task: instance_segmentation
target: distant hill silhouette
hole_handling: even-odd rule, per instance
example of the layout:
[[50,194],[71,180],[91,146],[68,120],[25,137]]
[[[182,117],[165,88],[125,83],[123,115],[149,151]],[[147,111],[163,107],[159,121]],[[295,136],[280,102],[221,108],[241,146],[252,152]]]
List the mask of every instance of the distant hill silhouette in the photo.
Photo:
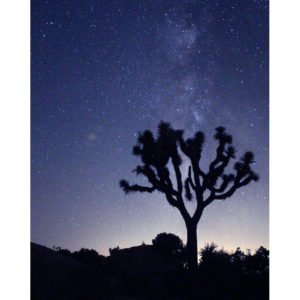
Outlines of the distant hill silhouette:
[[[31,242],[31,299],[112,299],[205,299],[235,300],[252,299],[268,299],[269,293],[269,251],[261,246],[254,254],[242,252],[239,248],[233,253],[229,253],[223,250],[218,250],[214,244],[207,245],[200,251],[201,257],[198,270],[192,278],[186,267],[186,259],[184,255],[177,255],[177,251],[166,252],[170,245],[165,248],[157,247],[154,241],[153,245],[142,245],[124,249],[117,248],[110,249],[111,255],[105,257],[98,254],[95,250],[83,249],[72,253],[68,250],[57,247],[53,250]],[[167,238],[169,234],[160,234]]]

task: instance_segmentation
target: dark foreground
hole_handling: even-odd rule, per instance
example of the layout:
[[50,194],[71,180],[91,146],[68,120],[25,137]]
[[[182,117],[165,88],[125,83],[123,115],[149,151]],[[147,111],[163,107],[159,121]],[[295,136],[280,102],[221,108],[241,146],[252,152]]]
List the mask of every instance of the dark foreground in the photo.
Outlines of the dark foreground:
[[74,253],[59,249],[55,251],[40,245],[31,243],[31,299],[41,300],[56,299],[72,300],[105,299],[172,299],[177,300],[193,299],[252,300],[269,299],[269,280],[268,251],[261,247],[255,255],[245,254],[238,249],[235,253],[230,254],[221,250],[217,252],[213,246],[208,246],[201,251],[202,256],[198,271],[190,275],[184,267],[184,260],[181,256],[159,251],[151,245],[143,245],[126,249],[111,249],[111,255],[107,257],[99,255],[96,251],[84,249]]

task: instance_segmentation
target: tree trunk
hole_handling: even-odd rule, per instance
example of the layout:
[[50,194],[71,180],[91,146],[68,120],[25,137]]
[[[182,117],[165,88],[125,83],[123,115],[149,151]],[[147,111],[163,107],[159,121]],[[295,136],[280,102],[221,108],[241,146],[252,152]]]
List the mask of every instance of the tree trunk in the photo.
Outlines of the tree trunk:
[[190,222],[186,224],[187,230],[187,257],[188,269],[192,271],[195,271],[198,267],[198,260],[197,241],[197,223],[191,222]]

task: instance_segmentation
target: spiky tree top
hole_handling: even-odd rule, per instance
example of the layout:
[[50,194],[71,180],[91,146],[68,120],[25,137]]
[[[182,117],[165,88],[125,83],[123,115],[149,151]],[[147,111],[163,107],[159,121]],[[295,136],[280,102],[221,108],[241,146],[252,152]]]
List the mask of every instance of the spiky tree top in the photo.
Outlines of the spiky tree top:
[[[136,167],[134,171],[137,175],[144,175],[148,180],[151,186],[142,186],[137,184],[131,185],[125,180],[120,180],[120,186],[126,193],[133,192],[147,192],[151,193],[156,190],[165,194],[167,200],[169,204],[179,209],[185,220],[191,220],[198,221],[204,208],[215,200],[224,200],[232,195],[239,188],[246,185],[252,181],[257,181],[259,177],[251,170],[251,165],[254,161],[254,156],[252,152],[246,152],[243,157],[239,161],[235,163],[233,173],[226,174],[225,170],[231,160],[235,158],[235,149],[231,146],[232,142],[232,137],[227,134],[224,127],[220,127],[216,128],[215,138],[218,142],[215,159],[210,164],[207,172],[204,172],[199,165],[201,159],[202,149],[204,142],[204,134],[200,131],[195,133],[194,137],[186,140],[183,137],[184,133],[183,130],[173,130],[168,123],[161,122],[158,127],[158,135],[156,139],[150,130],[139,135],[138,144],[133,147],[133,154],[141,157],[142,165]],[[178,151],[180,149],[189,160],[190,164],[185,178],[183,178],[180,168],[182,161]],[[191,201],[194,195],[197,203],[197,207],[193,216],[190,216],[185,207],[184,202],[184,196],[187,201]],[[167,165],[170,160],[172,163],[176,177],[175,187],[171,180],[169,171]],[[209,192],[207,197],[204,200],[204,192]],[[221,184],[217,184],[220,180]]]

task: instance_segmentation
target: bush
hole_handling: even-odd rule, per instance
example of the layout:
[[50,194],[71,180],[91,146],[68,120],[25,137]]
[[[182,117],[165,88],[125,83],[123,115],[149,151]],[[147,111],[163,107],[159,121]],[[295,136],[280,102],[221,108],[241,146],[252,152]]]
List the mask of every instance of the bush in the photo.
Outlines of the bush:
[[156,238],[152,240],[153,247],[158,250],[158,251],[167,255],[175,256],[184,252],[184,246],[182,240],[177,236],[171,233],[161,233],[156,236]]

